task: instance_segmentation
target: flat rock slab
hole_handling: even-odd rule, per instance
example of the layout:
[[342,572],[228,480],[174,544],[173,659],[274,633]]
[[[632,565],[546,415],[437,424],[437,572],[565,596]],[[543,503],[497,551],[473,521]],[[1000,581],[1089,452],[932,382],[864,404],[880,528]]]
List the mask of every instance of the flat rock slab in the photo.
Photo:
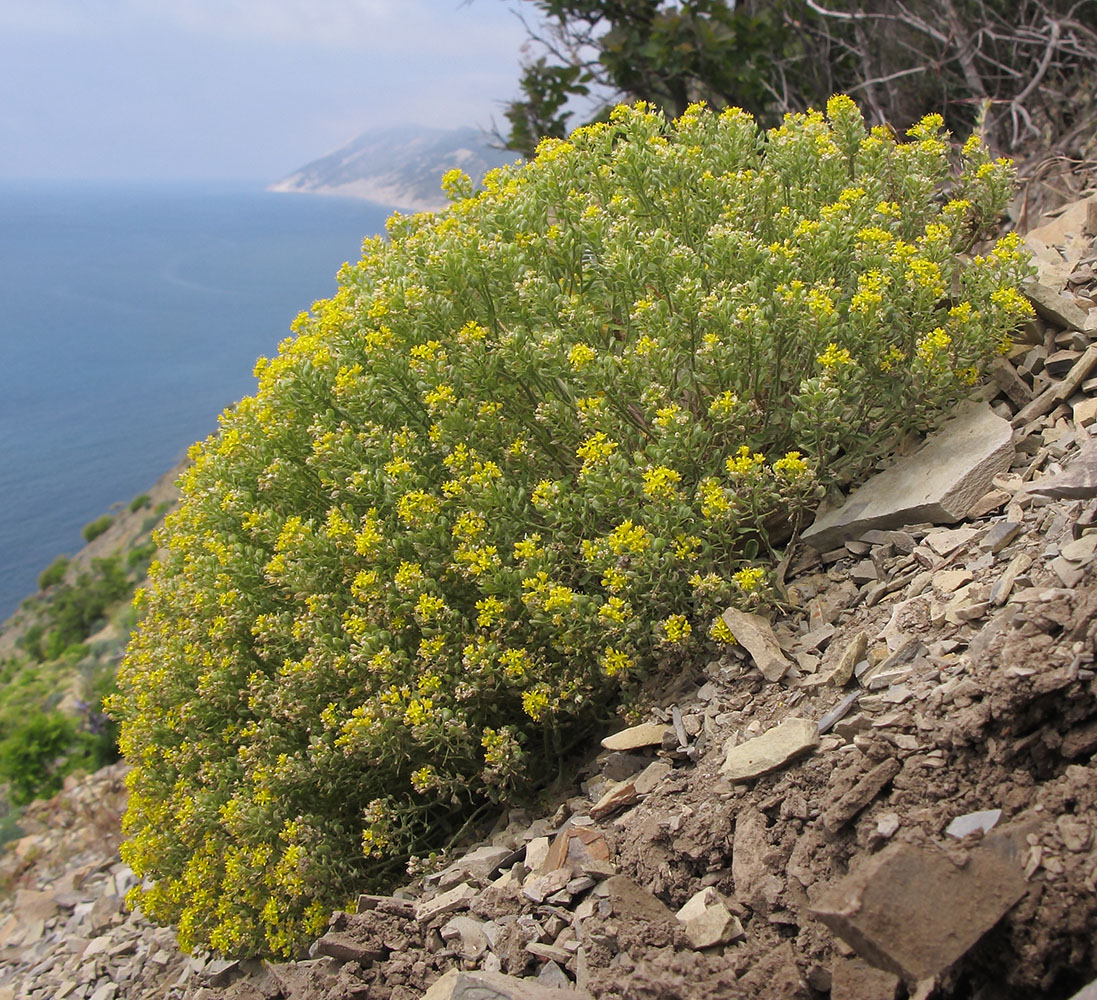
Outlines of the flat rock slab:
[[1023,283],[1022,290],[1034,307],[1039,317],[1058,327],[1080,331],[1086,329],[1086,311],[1081,309],[1071,294],[1041,282],[1030,280]]
[[721,773],[731,781],[746,781],[775,770],[812,749],[818,742],[818,727],[815,721],[793,717],[760,735],[726,751],[725,760],[720,769]]
[[601,744],[605,749],[615,751],[623,751],[661,745],[663,737],[671,729],[667,725],[659,723],[648,723],[632,727],[618,732],[602,740]]
[[1028,486],[1028,492],[1057,499],[1085,499],[1097,497],[1097,441],[1092,441],[1087,443],[1060,473],[1045,476]]
[[438,917],[458,910],[467,909],[471,898],[477,895],[476,891],[467,881],[455,887],[430,899],[417,904],[415,910],[415,919],[420,923],[427,923]]
[[737,642],[750,653],[756,665],[767,681],[774,682],[780,680],[793,665],[783,654],[769,622],[763,617],[743,612],[729,607],[722,615],[723,620],[731,630]]
[[955,524],[990,490],[994,476],[1008,470],[1014,455],[1011,424],[994,413],[986,403],[969,401],[959,406],[954,416],[928,438],[916,453],[903,459],[856,490],[841,507],[822,514],[801,537],[819,550],[830,550],[873,529],[888,529],[926,522]]
[[[478,971],[466,972],[454,969],[448,972],[433,984],[423,996],[423,1000],[561,1000],[561,990],[544,986],[534,981],[517,978],[499,973]],[[592,1000],[591,994],[585,990],[573,989],[562,993],[570,1000]]]
[[930,978],[952,966],[1023,896],[1027,888],[1021,868],[1012,857],[984,845],[967,852],[967,863],[960,867],[936,846],[923,848],[901,843],[888,846],[823,893],[810,912],[855,949],[862,958],[913,983]]

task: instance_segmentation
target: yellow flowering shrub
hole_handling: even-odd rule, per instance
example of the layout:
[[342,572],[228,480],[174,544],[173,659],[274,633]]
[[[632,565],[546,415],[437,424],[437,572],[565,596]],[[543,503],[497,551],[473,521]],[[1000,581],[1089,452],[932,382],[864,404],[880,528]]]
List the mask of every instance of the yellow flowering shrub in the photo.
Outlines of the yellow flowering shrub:
[[642,106],[617,108],[610,121],[543,144],[535,161],[490,173],[478,194],[458,171],[444,179],[455,203],[442,213],[392,216],[388,240],[367,239],[360,261],[341,270],[337,294],[298,318],[276,357],[256,364],[257,392],[223,414],[219,431],[193,450],[179,510],[170,516],[111,708],[122,727],[121,747],[132,765],[124,856],[142,881],[131,898],[153,919],[178,925],[181,944],[232,954],[294,954],[316,934],[329,910],[400,877],[410,856],[442,847],[472,819],[556,773],[559,752],[635,699],[646,677],[735,639],[719,616],[728,605],[757,606],[768,594],[766,526],[811,506],[825,482],[856,477],[888,436],[927,426],[971,381],[1028,313],[1016,287],[1027,265],[1009,237],[962,265],[956,259],[988,234],[1010,192],[1010,172],[970,141],[955,159],[938,121],[926,118],[905,141],[866,127],[851,100],[835,97],[824,113],[797,114],[767,133],[736,108],[717,115],[697,107],[672,124]]

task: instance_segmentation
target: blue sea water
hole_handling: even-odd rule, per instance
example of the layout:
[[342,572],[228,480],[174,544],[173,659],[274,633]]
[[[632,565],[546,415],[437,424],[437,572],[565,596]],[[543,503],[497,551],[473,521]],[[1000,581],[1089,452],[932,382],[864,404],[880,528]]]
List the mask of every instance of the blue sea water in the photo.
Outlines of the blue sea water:
[[362,238],[382,231],[389,208],[356,200],[273,194],[245,184],[3,183],[0,190],[0,621],[36,588],[37,575],[57,554],[81,548],[81,526],[145,490],[183,456],[189,445],[214,430],[219,411],[255,389],[252,370],[256,356],[273,353],[297,313],[336,291],[335,273],[344,261],[358,259]]

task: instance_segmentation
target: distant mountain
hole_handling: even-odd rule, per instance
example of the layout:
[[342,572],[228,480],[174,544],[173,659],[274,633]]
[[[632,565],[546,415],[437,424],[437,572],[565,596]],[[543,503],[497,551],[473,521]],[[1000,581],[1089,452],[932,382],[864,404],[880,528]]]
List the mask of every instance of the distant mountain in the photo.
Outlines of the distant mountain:
[[446,130],[416,126],[402,126],[366,132],[335,152],[314,161],[269,187],[270,191],[315,193],[357,197],[413,211],[438,209],[448,204],[440,185],[442,174],[455,167],[460,167],[478,183],[486,171],[517,159],[517,153],[493,148],[482,131],[469,127]]

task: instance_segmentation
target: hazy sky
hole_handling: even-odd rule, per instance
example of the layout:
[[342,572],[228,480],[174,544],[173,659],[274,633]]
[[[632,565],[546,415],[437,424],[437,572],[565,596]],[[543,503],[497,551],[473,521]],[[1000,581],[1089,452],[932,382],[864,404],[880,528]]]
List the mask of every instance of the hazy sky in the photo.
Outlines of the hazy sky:
[[339,146],[366,128],[409,122],[442,126],[502,124],[500,102],[517,94],[518,64],[525,32],[512,10],[531,7],[508,0],[191,0],[0,0],[0,178],[241,178],[270,181]]

